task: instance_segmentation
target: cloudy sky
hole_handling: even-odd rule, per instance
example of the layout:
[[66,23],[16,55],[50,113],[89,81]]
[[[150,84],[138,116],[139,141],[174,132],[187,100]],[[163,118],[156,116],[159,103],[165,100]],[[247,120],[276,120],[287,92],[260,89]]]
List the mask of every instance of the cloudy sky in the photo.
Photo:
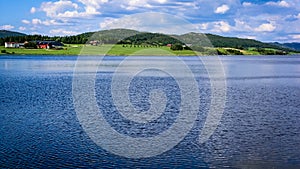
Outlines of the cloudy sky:
[[183,0],[179,1],[171,0],[45,0],[23,1],[7,1],[0,2],[2,8],[0,12],[1,16],[0,25],[0,29],[3,29],[22,32],[29,34],[58,35],[72,35],[85,32],[115,28],[128,28],[154,32],[173,33],[186,33],[185,30],[190,27],[199,32],[206,33],[211,33],[226,36],[230,36],[255,39],[267,42],[275,41],[282,42],[300,42],[300,0],[281,0],[277,1],[267,0],[192,0]]

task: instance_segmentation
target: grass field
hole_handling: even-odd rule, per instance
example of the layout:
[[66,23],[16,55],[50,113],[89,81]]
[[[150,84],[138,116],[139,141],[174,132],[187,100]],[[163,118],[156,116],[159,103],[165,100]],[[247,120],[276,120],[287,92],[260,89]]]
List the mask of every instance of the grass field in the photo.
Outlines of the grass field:
[[82,47],[81,55],[102,55],[121,56],[135,56],[139,55],[141,56],[146,55],[165,56],[178,55],[183,56],[187,56],[196,55],[194,52],[189,50],[175,51],[170,50],[170,48],[165,46],[161,47],[140,47],[142,46],[136,47],[128,47],[130,46],[125,47],[122,45],[113,45],[105,44],[107,45],[95,46],[91,46],[89,45]]
[[[216,54],[216,49],[223,53],[229,53],[225,51],[230,48],[206,48],[205,52],[201,53],[190,50],[173,51],[169,47],[165,46],[159,47],[149,47],[151,46],[146,47],[138,46],[133,47],[128,46],[118,45],[107,44],[96,46],[77,44],[66,44],[63,49],[59,50],[49,49],[35,49],[13,48],[5,48],[4,46],[0,46],[1,54],[5,54],[28,55],[100,55],[123,56],[133,56],[140,55],[138,56],[148,55],[153,56],[151,55],[158,56],[170,56],[174,55],[181,56],[209,55],[213,55]],[[261,53],[250,48],[246,50],[232,49],[237,50],[244,55],[260,55]],[[272,49],[267,49],[270,50]]]
[[[165,46],[161,47],[125,47],[122,45],[117,45],[107,44],[98,46],[84,45],[80,44],[76,45],[66,44],[63,49],[59,50],[49,49],[35,49],[13,48],[5,48],[4,46],[0,46],[1,54],[5,54],[28,55],[106,55],[119,56],[142,55],[158,55],[156,56],[165,55],[174,55],[187,56],[196,55],[195,52],[189,50],[175,51],[170,50],[170,48]],[[1,52],[4,51],[6,52]]]
[[16,48],[5,48],[4,46],[0,46],[1,55],[2,54],[9,54],[26,55],[77,55],[80,53],[82,46],[83,45],[66,45],[63,49],[59,50],[47,49],[34,49]]

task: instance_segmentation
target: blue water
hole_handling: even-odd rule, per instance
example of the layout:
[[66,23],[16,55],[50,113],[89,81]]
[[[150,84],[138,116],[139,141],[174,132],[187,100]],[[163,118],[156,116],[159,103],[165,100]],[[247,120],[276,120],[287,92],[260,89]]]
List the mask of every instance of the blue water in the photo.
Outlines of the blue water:
[[[199,86],[201,107],[194,126],[184,139],[172,149],[160,155],[148,158],[132,159],[116,155],[95,144],[85,131],[77,118],[72,95],[72,84],[77,56],[0,56],[0,168],[134,168],[189,168],[193,167],[218,168],[300,168],[300,56],[222,56],[221,59],[226,76],[227,90],[226,104],[222,118],[218,127],[211,137],[203,144],[198,143],[198,138],[205,121],[208,111],[211,94],[210,81],[203,65],[196,57],[185,57],[181,58],[191,69]],[[102,67],[97,71],[95,86],[95,92],[98,104],[105,118],[114,129],[124,135],[143,138],[155,136],[168,129],[175,121],[180,109],[180,90],[174,78],[156,70],[149,70],[139,74],[133,79],[129,88],[130,99],[135,108],[141,110],[149,109],[148,95],[151,90],[159,88],[165,92],[168,99],[165,114],[158,119],[147,124],[133,122],[123,117],[117,110],[111,97],[111,84],[113,73],[125,57],[105,57]],[[128,69],[130,69],[142,62],[165,62],[171,65],[176,63],[168,62],[168,57],[135,57]],[[97,57],[89,57],[84,65],[82,74],[87,76],[91,73],[90,68],[96,65]]]

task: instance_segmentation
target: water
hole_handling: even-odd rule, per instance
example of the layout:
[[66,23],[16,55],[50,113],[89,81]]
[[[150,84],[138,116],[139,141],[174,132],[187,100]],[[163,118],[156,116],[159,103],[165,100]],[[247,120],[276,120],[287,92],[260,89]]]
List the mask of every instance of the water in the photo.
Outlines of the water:
[[[107,167],[128,168],[179,168],[183,167],[240,168],[300,168],[300,104],[299,100],[300,92],[300,56],[235,56],[221,57],[226,76],[227,90],[226,104],[222,118],[218,127],[211,137],[203,144],[198,143],[198,138],[205,121],[208,112],[211,93],[209,77],[202,63],[195,57],[182,57],[185,63],[191,68],[199,86],[201,106],[193,127],[183,140],[172,149],[155,157],[135,159],[128,158],[116,155],[97,145],[84,130],[76,115],[72,94],[72,83],[77,57],[47,56],[0,56],[0,168],[103,168]],[[95,84],[95,90],[97,102],[105,118],[112,128],[122,134],[135,138],[149,138],[160,134],[172,126],[179,114],[181,100],[179,87],[175,80],[166,73],[156,70],[148,70],[140,73],[133,79],[129,88],[129,98],[135,108],[141,111],[147,111],[150,106],[148,98],[150,91],[154,89],[161,89],[167,97],[165,113],[155,120],[148,123],[137,123],[124,118],[115,107],[111,92],[112,74],[125,57],[106,57],[97,74]],[[168,62],[169,57],[134,57],[127,70],[132,69],[143,62],[167,63],[172,66],[177,63]],[[96,58],[91,57],[84,62],[81,73],[84,77],[92,74],[92,68],[96,66]],[[124,76],[128,76],[127,72],[122,72]]]

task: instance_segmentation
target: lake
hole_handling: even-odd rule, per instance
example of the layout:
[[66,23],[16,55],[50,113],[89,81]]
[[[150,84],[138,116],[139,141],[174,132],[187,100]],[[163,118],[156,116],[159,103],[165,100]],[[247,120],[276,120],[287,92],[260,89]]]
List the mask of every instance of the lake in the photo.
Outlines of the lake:
[[[79,58],[75,56],[0,56],[0,168],[183,168],[294,168],[300,168],[300,56],[220,56],[221,65],[216,65],[212,62],[203,63],[198,57],[179,57],[177,61],[170,57],[156,56],[131,57],[125,64],[126,57],[104,57],[100,65],[97,64],[100,59],[96,57]],[[217,127],[209,138],[202,143],[199,142],[199,136],[202,131],[209,113],[210,105],[214,88],[214,80],[225,85],[226,96],[222,96],[221,102],[225,105],[221,112],[220,120]],[[187,110],[187,117],[195,109],[195,117],[179,123],[190,127],[180,126],[176,128],[172,127],[178,123],[182,109]],[[89,113],[95,110],[90,105],[93,101],[101,113],[83,117],[81,111]],[[166,135],[153,143],[149,139],[162,135],[169,130],[173,130],[175,135]],[[138,113],[133,116],[129,115],[132,109],[142,112],[150,112],[149,116],[142,116]],[[193,96],[198,96],[199,106],[190,99],[184,104],[180,103]],[[126,139],[138,140],[137,145],[127,145]],[[143,154],[144,146],[149,142],[150,149]],[[151,111],[155,114],[159,109],[164,111],[160,114],[151,116]],[[95,124],[98,117],[106,123]],[[181,83],[186,85],[195,84],[190,88],[185,89]],[[218,73],[214,73],[224,69],[224,78]],[[166,106],[151,109],[151,106],[162,105]],[[205,66],[213,67],[210,73]],[[114,72],[118,72],[118,76],[114,79]],[[85,98],[89,94],[94,94],[91,98]],[[194,82],[187,75],[193,75]],[[166,68],[163,72],[157,68]],[[112,135],[115,130],[119,135]],[[186,67],[192,71],[185,72]],[[120,134],[124,139],[117,138]],[[105,128],[108,123],[111,128]],[[131,71],[138,71],[132,75]],[[148,69],[136,69],[145,67]],[[180,92],[181,89],[188,92]]]

